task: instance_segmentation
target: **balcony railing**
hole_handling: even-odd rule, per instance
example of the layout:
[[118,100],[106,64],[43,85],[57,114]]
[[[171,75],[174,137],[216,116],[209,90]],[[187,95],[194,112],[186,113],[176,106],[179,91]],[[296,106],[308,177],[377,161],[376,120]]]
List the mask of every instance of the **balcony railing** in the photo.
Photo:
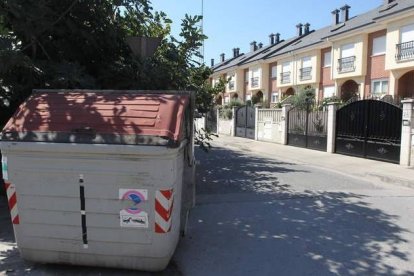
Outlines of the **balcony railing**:
[[396,60],[398,61],[409,60],[414,58],[414,41],[408,41],[410,42],[399,43],[401,44],[396,44]]
[[291,82],[290,78],[291,72],[284,72],[280,74],[281,78],[281,83],[284,84],[289,83]]
[[338,59],[338,69],[337,67],[338,73],[341,73],[354,72],[356,67],[355,66],[355,61],[356,57],[355,56],[351,56],[349,57]]
[[312,67],[305,67],[300,69],[300,80],[303,81],[312,79],[312,74],[311,76],[312,71]]
[[254,77],[252,78],[251,79],[251,86],[252,88],[256,88],[259,87],[259,77]]
[[234,90],[235,86],[235,84],[233,80],[231,83],[230,81],[228,86],[229,90]]

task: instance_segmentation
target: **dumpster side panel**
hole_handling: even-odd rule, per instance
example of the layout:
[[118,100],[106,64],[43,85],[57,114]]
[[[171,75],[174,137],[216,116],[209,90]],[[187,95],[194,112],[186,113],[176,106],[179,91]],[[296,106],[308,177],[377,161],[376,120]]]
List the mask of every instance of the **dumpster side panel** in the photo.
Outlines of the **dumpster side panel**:
[[[183,180],[183,147],[179,147],[174,154],[141,157],[137,154],[136,156],[91,154],[90,156],[65,153],[58,155],[43,152],[25,152],[9,150],[4,153],[8,156],[10,180],[16,187],[20,217],[20,224],[14,228],[19,249],[23,257],[31,261],[115,267],[150,270],[162,270],[167,265],[175,250],[179,237],[182,184]],[[138,190],[147,192],[147,198],[137,205],[141,211],[147,214],[147,227],[121,227],[121,211],[131,207],[132,201],[120,199],[120,192],[129,190],[134,191]],[[174,204],[171,215],[172,219],[171,230],[163,234],[155,233],[155,195],[157,191],[169,189],[174,190]],[[80,185],[84,188],[87,245],[83,239],[83,235],[80,192]]]

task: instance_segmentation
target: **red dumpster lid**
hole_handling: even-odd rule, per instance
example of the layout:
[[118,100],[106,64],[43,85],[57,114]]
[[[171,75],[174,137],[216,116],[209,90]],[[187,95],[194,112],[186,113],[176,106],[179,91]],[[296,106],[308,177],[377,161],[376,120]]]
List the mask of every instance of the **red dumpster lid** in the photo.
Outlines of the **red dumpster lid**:
[[189,93],[173,93],[167,91],[163,93],[132,91],[85,91],[81,90],[65,91],[53,91],[44,90],[36,91],[19,108],[3,129],[3,140],[16,141],[70,142],[81,143],[135,144],[165,144],[172,141],[179,142],[183,137],[183,124],[184,112],[189,103]]

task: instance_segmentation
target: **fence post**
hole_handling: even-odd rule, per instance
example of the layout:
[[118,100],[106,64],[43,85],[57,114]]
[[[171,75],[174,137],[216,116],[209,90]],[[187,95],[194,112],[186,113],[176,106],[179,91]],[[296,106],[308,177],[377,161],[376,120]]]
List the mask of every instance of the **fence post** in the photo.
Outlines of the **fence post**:
[[282,145],[287,145],[288,141],[288,123],[287,125],[288,117],[288,111],[290,110],[291,106],[290,104],[284,104],[282,107],[282,119],[281,123],[282,133],[282,142],[281,140]]
[[259,107],[256,106],[255,109],[255,139],[257,142],[258,138],[258,115]]
[[234,137],[236,136],[236,107],[233,107],[232,110],[232,114],[231,131],[231,136]]
[[414,126],[414,113],[413,111],[414,99],[408,99],[402,101],[403,107],[402,124],[401,137],[400,160],[400,165],[406,166],[410,166],[411,157],[412,137],[412,130]]
[[327,152],[330,153],[334,153],[335,151],[336,128],[336,118],[337,104],[335,103],[328,103],[328,112],[327,133]]
[[216,111],[216,121],[217,123],[216,134],[219,135],[220,119],[220,108],[217,108]]

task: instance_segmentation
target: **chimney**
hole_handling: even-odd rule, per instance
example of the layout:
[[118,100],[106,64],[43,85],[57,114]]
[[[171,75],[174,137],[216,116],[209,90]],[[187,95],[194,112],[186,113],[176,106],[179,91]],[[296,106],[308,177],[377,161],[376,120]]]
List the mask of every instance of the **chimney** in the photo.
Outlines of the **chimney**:
[[341,15],[342,19],[341,17],[342,22],[345,22],[349,20],[349,10],[351,7],[347,5],[346,5],[342,7],[341,8],[341,13],[342,11]]
[[211,62],[211,67],[214,67],[214,59],[212,57]]
[[303,32],[302,34],[302,30],[303,24],[300,23],[296,25],[297,31],[297,36],[302,36]]
[[236,48],[237,53],[237,57],[240,56],[240,48]]
[[269,44],[271,45],[275,44],[275,34],[271,33],[269,36]]
[[339,14],[340,10],[336,9],[335,10],[331,12],[333,17],[333,21],[332,23],[335,27],[335,25],[339,24]]
[[223,62],[225,61],[225,55],[223,52],[220,56],[220,61]]
[[259,43],[258,45],[258,49],[261,49],[263,47],[263,43]]
[[237,53],[237,48],[233,48],[233,58],[236,58],[238,56]]
[[395,2],[395,0],[384,0],[384,5],[387,5],[393,3],[391,2]]
[[253,52],[256,50],[257,50],[257,47],[256,43],[258,42],[254,41],[250,43],[250,51]]
[[308,23],[304,24],[304,33],[305,35],[309,34],[310,30],[310,25],[311,24]]
[[281,34],[277,33],[273,36],[275,36],[275,44],[278,44],[280,41],[280,35]]

